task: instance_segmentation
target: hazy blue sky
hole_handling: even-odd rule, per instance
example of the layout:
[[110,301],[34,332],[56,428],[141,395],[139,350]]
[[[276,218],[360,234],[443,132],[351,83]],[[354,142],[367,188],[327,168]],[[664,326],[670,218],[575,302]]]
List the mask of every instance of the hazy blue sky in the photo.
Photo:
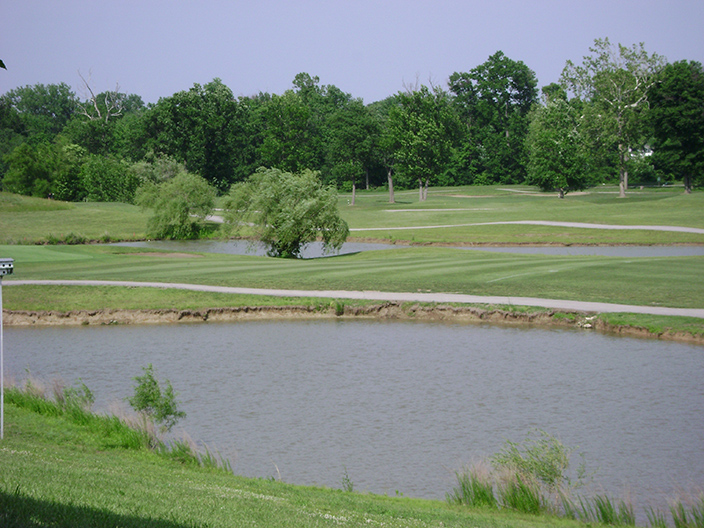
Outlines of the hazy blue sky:
[[237,95],[250,95],[265,91],[279,94],[290,87],[296,73],[307,72],[320,77],[321,84],[333,84],[368,103],[398,92],[405,83],[432,81],[445,87],[448,77],[455,71],[470,71],[499,49],[511,59],[522,61],[536,73],[540,86],[557,81],[567,58],[579,63],[596,38],[609,37],[612,42],[630,45],[644,41],[647,51],[662,54],[671,62],[683,59],[704,61],[704,0],[431,0],[261,0],[253,1],[199,0],[195,1],[137,0],[4,0],[0,12],[0,56],[9,70],[0,70],[0,94],[18,86],[67,82],[81,97],[83,93],[77,70],[87,77],[92,69],[91,85],[98,91],[113,89],[118,82],[122,92],[140,94],[146,103],[219,77]]

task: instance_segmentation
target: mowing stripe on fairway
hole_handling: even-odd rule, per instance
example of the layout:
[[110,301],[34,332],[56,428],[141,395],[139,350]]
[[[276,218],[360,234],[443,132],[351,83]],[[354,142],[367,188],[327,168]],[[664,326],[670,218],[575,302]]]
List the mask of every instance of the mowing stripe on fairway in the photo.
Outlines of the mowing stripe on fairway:
[[4,286],[21,285],[50,285],[109,286],[170,288],[186,290],[222,293],[286,297],[324,298],[374,300],[399,302],[457,303],[468,304],[492,304],[540,307],[583,312],[610,313],[627,313],[704,318],[704,309],[690,309],[631,305],[523,297],[481,296],[463,294],[365,291],[321,290],[288,290],[232,287],[177,283],[89,280],[5,280]]

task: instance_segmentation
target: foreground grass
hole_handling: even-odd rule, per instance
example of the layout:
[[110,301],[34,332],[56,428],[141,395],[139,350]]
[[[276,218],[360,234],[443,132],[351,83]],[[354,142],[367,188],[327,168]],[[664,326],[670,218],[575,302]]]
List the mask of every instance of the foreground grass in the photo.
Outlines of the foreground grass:
[[163,528],[237,526],[249,525],[277,527],[340,526],[460,526],[493,527],[585,526],[579,523],[548,516],[530,516],[507,512],[492,512],[449,505],[445,502],[344,492],[340,490],[298,486],[267,480],[238,477],[221,470],[181,464],[143,448],[112,447],[105,437],[61,416],[44,416],[13,404],[7,404],[5,438],[0,443],[0,524],[4,527],[46,526],[59,527],[87,526],[156,527]]

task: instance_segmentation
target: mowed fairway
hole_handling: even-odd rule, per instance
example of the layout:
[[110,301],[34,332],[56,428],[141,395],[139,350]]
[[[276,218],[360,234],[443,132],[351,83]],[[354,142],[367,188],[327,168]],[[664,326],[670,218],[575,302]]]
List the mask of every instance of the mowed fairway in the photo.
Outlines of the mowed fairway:
[[538,221],[598,224],[672,226],[704,228],[704,193],[686,195],[679,189],[634,190],[624,199],[619,199],[614,188],[604,187],[586,193],[572,194],[561,200],[554,195],[538,192],[528,186],[431,188],[427,201],[420,203],[416,192],[406,191],[396,194],[396,204],[388,204],[388,194],[381,192],[359,193],[354,208],[348,205],[350,196],[342,196],[340,210],[352,229],[351,236],[356,237],[419,243],[476,244],[559,244],[563,245],[630,244],[703,244],[703,234],[664,232],[649,230],[603,230],[529,225],[491,224],[498,222]]
[[[688,308],[701,308],[704,297],[704,283],[700,279],[704,270],[704,257],[650,258],[632,258],[523,255],[477,252],[451,248],[429,247],[395,249],[318,259],[296,261],[250,256],[203,254],[188,255],[150,252],[106,246],[0,246],[0,252],[15,259],[16,273],[7,283],[14,279],[86,279],[173,282],[259,288],[330,290],[366,290],[463,293],[477,295],[518,296]],[[20,309],[21,287],[7,289],[6,307]],[[86,306],[87,309],[108,308],[112,306]]]

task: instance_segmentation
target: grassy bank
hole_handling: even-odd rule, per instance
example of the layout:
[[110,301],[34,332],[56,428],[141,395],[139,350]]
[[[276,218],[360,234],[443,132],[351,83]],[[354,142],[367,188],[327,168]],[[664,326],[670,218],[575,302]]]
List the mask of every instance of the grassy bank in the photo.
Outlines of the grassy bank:
[[271,480],[238,477],[220,469],[200,467],[179,462],[139,446],[130,447],[117,440],[118,432],[96,431],[67,417],[42,414],[10,402],[6,407],[5,439],[0,442],[0,524],[4,527],[48,526],[59,527],[90,526],[152,527],[165,528],[229,526],[307,527],[311,526],[457,526],[494,527],[585,526],[580,523],[548,516],[533,516],[506,511],[494,512],[436,501],[374,495],[322,488],[297,486]]
[[540,308],[503,305],[439,305],[431,303],[379,303],[375,301],[343,299],[298,298],[251,295],[237,295],[150,288],[129,288],[105,286],[49,286],[28,285],[6,288],[3,293],[6,303],[16,312],[5,315],[5,324],[47,324],[129,324],[210,321],[230,321],[246,319],[293,317],[378,317],[402,319],[447,321],[523,325],[586,327],[636,337],[655,337],[704,344],[704,322],[697,318],[618,313],[605,313],[590,317],[570,312],[563,312]]

